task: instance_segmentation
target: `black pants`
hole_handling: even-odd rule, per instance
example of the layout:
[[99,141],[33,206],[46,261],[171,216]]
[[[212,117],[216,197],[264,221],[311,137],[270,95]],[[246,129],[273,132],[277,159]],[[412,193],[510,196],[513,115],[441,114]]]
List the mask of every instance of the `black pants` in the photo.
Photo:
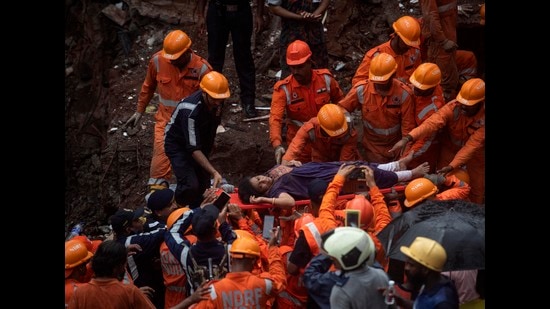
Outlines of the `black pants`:
[[237,11],[227,11],[226,6],[217,4],[215,0],[209,1],[206,20],[208,35],[208,61],[212,66],[215,71],[222,72],[224,64],[226,47],[230,33],[233,44],[233,55],[240,86],[240,99],[243,106],[250,105],[254,106],[256,86],[255,83],[255,67],[251,49],[251,38],[253,30],[253,16],[251,8],[248,1],[244,1],[243,4],[239,4]]

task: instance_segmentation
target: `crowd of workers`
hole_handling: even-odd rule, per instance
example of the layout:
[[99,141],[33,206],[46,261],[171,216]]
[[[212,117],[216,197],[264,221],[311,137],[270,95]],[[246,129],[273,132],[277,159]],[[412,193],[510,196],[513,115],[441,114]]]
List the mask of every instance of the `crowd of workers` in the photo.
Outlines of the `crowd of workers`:
[[[353,78],[351,89],[346,95],[327,66],[325,41],[315,36],[329,0],[316,1],[313,7],[297,7],[293,1],[267,0],[271,12],[284,18],[281,42],[287,74],[274,84],[269,123],[269,137],[277,165],[264,174],[243,178],[236,189],[240,203],[215,204],[224,177],[207,159],[213,150],[217,128],[222,118],[223,103],[231,94],[223,69],[223,55],[228,34],[250,49],[252,16],[248,2],[209,1],[207,16],[209,54],[208,61],[191,51],[191,38],[180,29],[169,32],[160,51],[152,55],[138,101],[137,111],[128,120],[126,125],[136,125],[155,92],[159,94],[146,206],[119,210],[108,219],[113,231],[112,240],[90,240],[82,234],[65,242],[65,305],[72,308],[414,308],[484,308],[477,270],[461,270],[452,278],[442,270],[446,259],[445,247],[433,239],[419,237],[399,250],[408,258],[396,272],[377,234],[395,218],[425,201],[458,199],[484,207],[485,83],[477,73],[474,53],[456,50],[456,2],[421,0],[422,18],[402,16],[392,24],[394,32],[388,41],[367,51]],[[245,116],[253,116],[254,80],[248,54],[235,54]],[[383,194],[381,190],[405,183],[404,196]],[[361,113],[362,135],[357,132],[351,114],[358,109]],[[220,35],[220,20],[224,15],[227,28]],[[387,289],[390,278],[397,283],[395,291]],[[299,18],[309,26],[296,31]],[[234,37],[245,25],[250,31]],[[175,188],[169,188],[173,173],[176,179]],[[391,305],[384,301],[389,295],[395,300]],[[265,223],[272,218],[273,228]],[[480,12],[484,19],[484,4]]]

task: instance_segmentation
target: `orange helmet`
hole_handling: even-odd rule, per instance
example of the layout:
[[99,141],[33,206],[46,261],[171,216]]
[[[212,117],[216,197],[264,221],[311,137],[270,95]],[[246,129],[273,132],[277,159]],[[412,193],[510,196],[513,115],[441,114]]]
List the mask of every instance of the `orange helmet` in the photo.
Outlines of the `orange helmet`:
[[318,120],[321,127],[328,135],[333,136],[338,136],[346,132],[348,129],[347,119],[346,119],[343,108],[335,104],[324,104],[320,109],[317,115]]
[[186,33],[180,30],[174,30],[167,35],[164,40],[163,47],[163,56],[168,59],[174,60],[180,57],[191,45],[191,40]]
[[246,257],[251,258],[255,258],[260,257],[260,248],[257,240],[251,238],[245,237],[241,237],[234,240],[229,251],[231,255],[231,258],[244,258]]
[[299,65],[305,62],[311,57],[312,53],[307,43],[300,40],[296,40],[288,45],[286,55],[286,60],[288,65]]
[[434,63],[424,62],[418,66],[410,77],[409,80],[415,87],[424,90],[432,88],[436,86],[440,83],[441,79],[441,72],[438,66]]
[[457,101],[465,105],[470,106],[474,105],[480,101],[484,100],[485,96],[485,84],[483,80],[479,78],[473,78],[466,81],[462,86],[459,93],[456,98]]
[[468,184],[470,183],[470,178],[468,173],[465,169],[459,168],[455,168],[457,169],[453,169],[449,174],[449,175],[453,175],[455,176],[462,181]]
[[369,77],[370,81],[377,82],[384,82],[388,80],[397,69],[397,64],[393,56],[389,54],[385,53],[378,53],[372,60],[370,64],[369,71]]
[[93,250],[93,244],[91,240],[87,237],[84,235],[76,235],[78,236],[74,236],[71,240],[78,240],[82,242],[86,247],[88,251],[92,252]]
[[191,209],[187,207],[181,207],[183,208],[178,208],[171,212],[167,219],[167,225],[166,223],[167,229],[170,229],[178,218],[184,213],[189,210]]
[[402,16],[392,24],[394,30],[405,43],[409,46],[416,47],[418,48],[420,45],[420,38],[421,30],[420,25],[416,19],[410,16]]
[[404,203],[406,207],[411,207],[415,205],[436,193],[438,190],[436,186],[433,182],[426,178],[420,177],[422,178],[417,178],[408,183],[405,189],[405,199]]
[[480,23],[481,25],[485,25],[485,3],[483,3],[480,8],[479,12],[480,16]]
[[209,94],[212,98],[217,99],[224,99],[230,97],[230,92],[229,88],[228,81],[225,76],[220,73],[216,71],[211,71],[203,76],[200,83],[200,88],[205,92]]
[[238,239],[239,238],[246,238],[255,239],[254,235],[252,235],[249,231],[240,229],[235,229],[234,231],[236,234]]
[[302,216],[294,220],[294,231],[296,235],[296,237],[298,237],[300,228],[307,224],[314,221],[315,217],[310,213],[303,213]]
[[73,269],[89,261],[92,257],[93,253],[88,250],[85,245],[81,240],[75,240],[71,239],[65,243],[65,279],[72,273]]
[[354,198],[348,201],[345,208],[347,210],[351,209],[360,211],[360,227],[365,228],[369,226],[374,216],[374,209],[371,203],[367,200],[365,196],[356,194]]

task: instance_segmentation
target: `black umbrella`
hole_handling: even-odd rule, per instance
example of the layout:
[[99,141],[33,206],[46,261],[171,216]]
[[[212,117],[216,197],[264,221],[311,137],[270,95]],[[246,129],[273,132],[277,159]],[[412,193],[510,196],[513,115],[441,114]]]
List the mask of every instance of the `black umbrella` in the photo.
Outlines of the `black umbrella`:
[[417,236],[423,236],[437,241],[445,248],[447,255],[447,261],[444,267],[444,271],[474,269],[485,269],[485,206],[461,200],[448,200],[446,201],[426,201],[394,219],[383,229],[377,235],[389,258],[405,261],[406,257],[400,250],[400,246],[409,246]]

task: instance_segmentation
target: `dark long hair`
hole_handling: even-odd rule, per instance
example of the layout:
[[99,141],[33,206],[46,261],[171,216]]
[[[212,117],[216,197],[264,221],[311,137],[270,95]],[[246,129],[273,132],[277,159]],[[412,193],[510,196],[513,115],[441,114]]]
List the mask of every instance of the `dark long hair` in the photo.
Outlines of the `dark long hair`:
[[242,203],[249,204],[250,202],[250,196],[255,195],[253,196],[257,196],[261,195],[252,185],[250,179],[253,177],[249,176],[244,177],[239,183],[238,190],[238,195]]

